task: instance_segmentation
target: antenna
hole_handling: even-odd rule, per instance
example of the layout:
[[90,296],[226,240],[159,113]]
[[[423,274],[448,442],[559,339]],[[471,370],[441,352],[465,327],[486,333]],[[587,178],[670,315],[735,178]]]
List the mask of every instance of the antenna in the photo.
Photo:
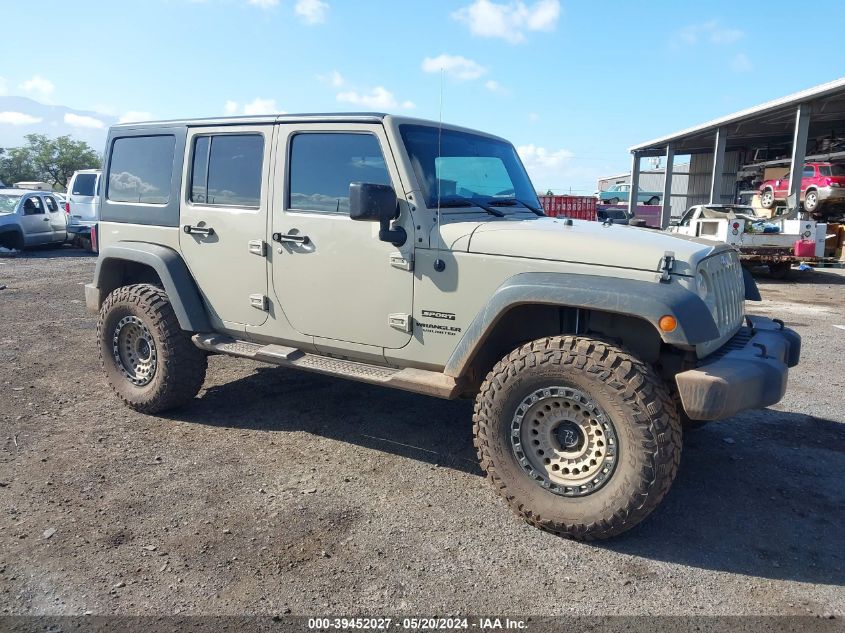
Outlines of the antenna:
[[439,111],[438,136],[438,151],[434,166],[434,173],[436,181],[437,191],[437,206],[436,217],[437,239],[437,256],[433,265],[435,271],[442,272],[445,268],[445,263],[440,256],[442,238],[441,231],[441,179],[437,174],[437,160],[440,159],[442,151],[442,123],[443,101],[444,69],[441,66],[440,73],[440,88]]

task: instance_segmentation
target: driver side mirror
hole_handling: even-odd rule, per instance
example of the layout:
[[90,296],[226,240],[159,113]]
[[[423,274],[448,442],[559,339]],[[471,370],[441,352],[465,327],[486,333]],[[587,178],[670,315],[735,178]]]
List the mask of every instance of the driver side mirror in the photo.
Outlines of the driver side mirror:
[[407,240],[407,235],[404,229],[400,227],[390,229],[390,222],[396,218],[398,214],[397,198],[394,189],[388,185],[369,183],[351,183],[349,189],[349,215],[352,220],[361,221],[376,221],[380,222],[379,239],[400,246]]
[[394,189],[387,185],[368,183],[350,183],[349,198],[350,202],[349,212],[351,220],[366,221],[385,221],[389,222],[397,216],[397,198]]

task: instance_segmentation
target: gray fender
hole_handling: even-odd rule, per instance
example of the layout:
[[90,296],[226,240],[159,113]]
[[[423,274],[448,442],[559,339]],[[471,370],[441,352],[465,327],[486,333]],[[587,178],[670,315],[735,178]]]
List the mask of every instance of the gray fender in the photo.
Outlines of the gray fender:
[[[120,273],[120,267],[113,264],[123,261],[130,261],[146,265],[154,269],[163,283],[182,330],[200,332],[211,330],[203,301],[194,281],[182,257],[174,250],[160,245],[141,242],[122,242],[104,248],[100,252],[95,271],[94,284],[97,289],[118,287],[121,283],[109,277]],[[100,304],[104,298],[100,290]]]
[[[500,317],[512,307],[527,304],[541,304],[590,309],[638,317],[652,324],[665,343],[688,346],[699,344],[719,337],[719,331],[709,309],[698,295],[682,287],[676,282],[664,283],[639,281],[600,276],[565,273],[521,273],[510,278],[497,289],[490,300],[473,319],[451,356],[444,371],[447,375],[459,376]],[[665,315],[674,315],[678,324],[675,330],[669,333],[661,332],[657,327],[658,318]]]

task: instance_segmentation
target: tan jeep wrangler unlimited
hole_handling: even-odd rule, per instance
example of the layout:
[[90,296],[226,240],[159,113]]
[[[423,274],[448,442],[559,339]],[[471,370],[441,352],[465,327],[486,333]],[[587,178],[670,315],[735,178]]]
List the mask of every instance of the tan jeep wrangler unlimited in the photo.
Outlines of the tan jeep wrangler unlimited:
[[780,322],[745,315],[744,298],[760,298],[730,247],[636,228],[544,216],[533,187],[512,145],[501,138],[457,127],[379,113],[249,117],[118,125],[109,130],[101,195],[100,253],[93,283],[86,286],[87,305],[98,314],[99,353],[108,382],[128,406],[150,414],[190,403],[203,385],[208,353],[226,354],[448,398],[475,398],[474,435],[480,462],[498,493],[527,521],[545,530],[580,539],[607,538],[635,526],[659,504],[675,476],[681,454],[682,422],[714,420],[775,403],[785,394],[788,368],[799,362],[800,338]]

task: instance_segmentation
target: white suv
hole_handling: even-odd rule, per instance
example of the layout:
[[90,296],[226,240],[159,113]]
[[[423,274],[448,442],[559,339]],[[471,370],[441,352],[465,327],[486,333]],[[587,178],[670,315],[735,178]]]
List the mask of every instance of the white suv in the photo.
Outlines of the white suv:
[[99,193],[101,170],[95,169],[75,171],[68,184],[67,197],[65,204],[65,210],[67,214],[68,232],[75,243],[91,248],[91,232],[99,220]]

